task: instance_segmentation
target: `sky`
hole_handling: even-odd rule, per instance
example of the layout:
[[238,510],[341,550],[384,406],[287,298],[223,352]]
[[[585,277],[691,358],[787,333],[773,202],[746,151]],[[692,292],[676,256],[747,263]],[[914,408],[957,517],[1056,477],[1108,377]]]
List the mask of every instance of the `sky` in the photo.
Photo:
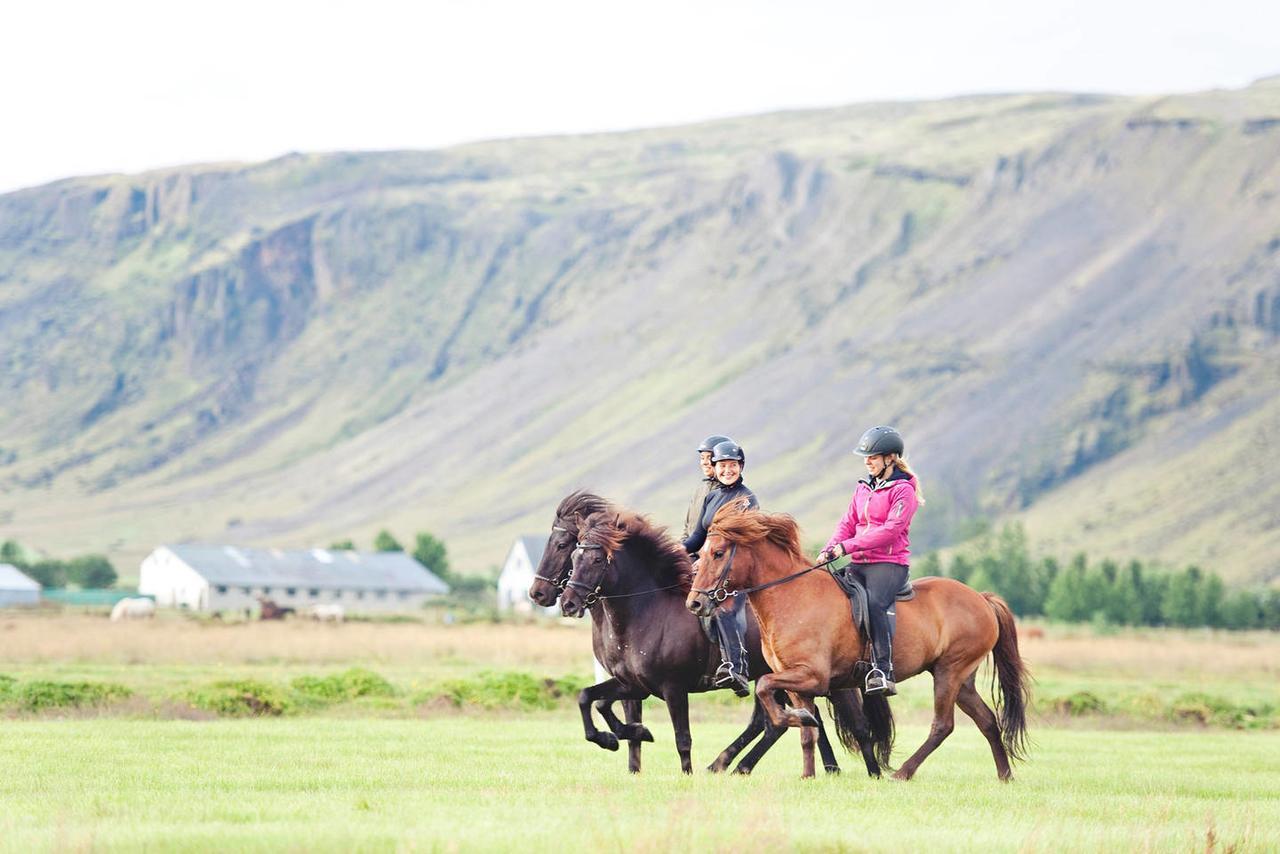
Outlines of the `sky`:
[[263,160],[292,151],[419,149],[489,138],[629,129],[784,109],[974,93],[1044,90],[1148,94],[1240,87],[1280,71],[1280,3],[1239,0],[1204,2],[1125,0],[873,3],[856,0],[579,2],[575,0],[440,0],[309,3],[230,0],[219,3],[44,0],[7,7],[0,30],[0,193],[73,175],[139,171],[194,162]]

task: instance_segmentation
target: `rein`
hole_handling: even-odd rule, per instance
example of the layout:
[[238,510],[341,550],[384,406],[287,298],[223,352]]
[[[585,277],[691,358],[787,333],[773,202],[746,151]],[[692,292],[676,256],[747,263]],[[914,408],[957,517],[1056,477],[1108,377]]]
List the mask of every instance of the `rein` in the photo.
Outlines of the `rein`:
[[[572,568],[570,564],[569,570],[563,573],[561,577],[555,578],[551,578],[535,572],[535,578],[541,580],[550,584],[563,592],[566,587],[572,572]],[[553,525],[552,531],[568,533],[568,529],[557,525]]]
[[[584,606],[589,607],[600,601],[629,598],[674,589],[681,586],[678,582],[667,586],[629,593],[611,594],[602,595],[600,592],[602,585],[597,584],[594,589],[590,586],[574,579],[571,571],[570,576],[566,579],[568,587],[584,593]],[[578,542],[574,552],[597,549],[603,551],[604,547],[600,544]],[[612,555],[606,555],[606,566],[612,562]]]
[[693,588],[691,592],[707,596],[713,601],[718,603],[723,602],[728,598],[748,594],[784,584],[799,578],[813,571],[827,567],[841,556],[836,556],[827,561],[816,564],[783,577],[750,587],[733,590],[728,590],[726,584],[737,549],[737,543],[733,543],[731,547],[729,557],[724,568],[712,587],[708,589]]

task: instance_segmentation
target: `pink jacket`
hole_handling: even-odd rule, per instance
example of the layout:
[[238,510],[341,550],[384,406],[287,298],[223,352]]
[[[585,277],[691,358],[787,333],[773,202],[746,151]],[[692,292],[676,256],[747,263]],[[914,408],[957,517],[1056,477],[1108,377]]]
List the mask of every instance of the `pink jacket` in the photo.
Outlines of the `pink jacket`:
[[832,548],[838,543],[842,543],[846,552],[856,564],[884,562],[908,565],[910,557],[908,532],[910,524],[918,505],[915,479],[900,471],[895,471],[894,476],[873,489],[868,481],[860,481],[847,511],[827,544],[827,548]]

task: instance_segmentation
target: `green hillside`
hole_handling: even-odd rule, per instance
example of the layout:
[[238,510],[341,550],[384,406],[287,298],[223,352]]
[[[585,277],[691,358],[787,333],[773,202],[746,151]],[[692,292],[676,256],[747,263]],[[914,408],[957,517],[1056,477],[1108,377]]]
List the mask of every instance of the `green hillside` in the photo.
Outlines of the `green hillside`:
[[1280,340],[1280,86],[1273,81],[1238,91],[1133,99],[1065,94],[988,96],[786,113],[624,134],[500,141],[431,152],[293,155],[257,165],[221,164],[66,181],[0,196],[0,532],[52,552],[107,550],[127,567],[160,542],[193,539],[293,546],[429,529],[445,537],[465,569],[500,563],[513,535],[547,529],[555,502],[573,487],[589,487],[676,523],[695,479],[692,445],[707,432],[730,432],[748,448],[747,479],[768,508],[795,513],[815,541],[837,520],[858,472],[848,450],[866,425],[892,421],[906,432],[930,499],[917,524],[917,545],[945,544],[972,518],[1024,515],[1033,536],[1054,547],[1199,562],[1240,583],[1280,578],[1280,463],[1276,462]]

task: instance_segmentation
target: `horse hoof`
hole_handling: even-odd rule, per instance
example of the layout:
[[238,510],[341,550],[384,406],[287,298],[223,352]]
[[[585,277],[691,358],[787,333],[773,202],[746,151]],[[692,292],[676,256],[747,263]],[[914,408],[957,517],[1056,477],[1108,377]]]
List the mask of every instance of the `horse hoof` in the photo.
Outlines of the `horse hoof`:
[[825,765],[824,769],[827,774],[835,774],[837,775],[841,773],[841,769],[837,766],[831,765]]
[[617,751],[619,748],[619,741],[617,737],[611,733],[597,733],[593,736],[589,736],[588,740],[609,751]]
[[815,717],[806,709],[791,709],[790,714],[796,726],[818,727],[819,724]]
[[619,735],[622,739],[631,741],[654,742],[654,737],[647,727],[641,724],[624,725]]
[[904,774],[901,770],[892,775],[890,779],[897,782],[906,782],[911,780],[911,774]]

